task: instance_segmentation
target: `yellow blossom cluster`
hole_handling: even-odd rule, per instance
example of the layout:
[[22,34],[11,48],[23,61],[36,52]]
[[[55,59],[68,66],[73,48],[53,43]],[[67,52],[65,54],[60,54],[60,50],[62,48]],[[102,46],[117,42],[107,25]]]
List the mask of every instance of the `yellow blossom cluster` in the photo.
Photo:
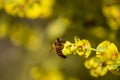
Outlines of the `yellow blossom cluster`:
[[62,49],[63,55],[66,55],[64,56],[71,54],[77,54],[81,56],[83,55],[85,58],[88,58],[91,52],[91,46],[88,40],[82,39],[84,40],[80,40],[76,35],[75,37],[74,40],[75,38],[75,43],[70,43],[72,42],[66,41],[65,45],[64,43],[64,48]]
[[24,18],[36,19],[37,18],[47,18],[51,16],[53,10],[52,6],[53,8],[54,0],[0,0],[0,8],[3,9],[9,14],[13,16],[16,16]]
[[105,16],[107,20],[108,25],[110,26],[112,30],[118,30],[120,27],[120,6],[119,8],[120,5],[116,4],[112,5],[114,4],[110,4],[108,5],[103,5],[102,9],[103,13]]
[[91,57],[91,58],[86,60],[85,63],[85,67],[88,69],[90,69],[90,74],[95,77],[103,76],[109,71],[113,71],[117,73],[120,71],[119,69],[120,65],[120,58],[119,54],[120,55],[117,48],[115,44],[108,41],[104,41],[99,44],[96,49],[91,47],[90,43],[89,41],[85,39],[81,40],[76,36],[74,37],[75,43],[70,43],[72,42],[66,41],[63,45],[62,54],[65,56],[72,54],[78,54],[80,56],[85,56],[83,57],[88,58],[90,56],[91,52],[91,51],[95,51],[96,52],[95,56]]

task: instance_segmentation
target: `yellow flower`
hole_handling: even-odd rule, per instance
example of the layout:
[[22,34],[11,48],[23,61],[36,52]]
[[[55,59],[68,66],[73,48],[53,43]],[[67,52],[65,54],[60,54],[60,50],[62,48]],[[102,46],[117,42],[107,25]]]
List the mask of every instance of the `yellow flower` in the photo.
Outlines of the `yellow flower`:
[[107,66],[110,72],[111,71],[113,74],[120,75],[120,53],[118,53],[118,56],[116,62],[113,64],[107,65]]
[[108,71],[107,67],[96,67],[98,68],[94,68],[90,70],[91,75],[94,77],[104,76],[107,72]]
[[95,77],[102,76],[103,76],[107,73],[108,69],[105,63],[106,62],[101,61],[100,58],[96,57],[93,57],[85,61],[85,67],[88,69],[90,69],[90,74]]
[[84,62],[86,63],[84,64],[87,69],[91,69],[94,65],[94,67],[97,66],[94,60],[94,58],[90,58],[92,59],[88,59]]
[[110,43],[109,41],[105,41],[101,43],[100,43],[97,48],[98,51],[96,53],[98,58],[99,56],[100,58],[101,59],[107,63],[108,64],[113,64],[116,60],[118,55],[118,51],[117,48],[114,43]]
[[65,45],[64,43],[64,48],[62,49],[63,55],[67,55],[71,54],[75,51],[76,47],[76,46],[68,41],[66,41]]
[[80,40],[76,35],[75,38],[75,45],[77,48],[76,49],[76,53],[81,56],[84,55],[86,59],[87,58],[88,58],[91,52],[91,46],[88,40],[82,39],[84,40]]

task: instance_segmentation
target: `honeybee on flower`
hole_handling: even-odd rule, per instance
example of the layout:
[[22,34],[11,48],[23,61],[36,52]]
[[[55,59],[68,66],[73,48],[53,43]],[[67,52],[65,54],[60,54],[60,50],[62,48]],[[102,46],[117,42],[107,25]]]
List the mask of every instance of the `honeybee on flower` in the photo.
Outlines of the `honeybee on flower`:
[[82,55],[86,57],[84,58],[88,58],[91,52],[91,46],[89,42],[90,41],[83,39],[85,40],[81,40],[76,36],[74,37],[75,43],[72,43],[68,41],[64,41],[63,39],[59,38],[57,38],[53,44],[53,46],[56,52],[60,57],[65,58],[66,58],[67,55],[74,54],[78,54],[79,56],[83,56]]
[[67,56],[63,55],[62,51],[63,47],[63,45],[66,41],[60,38],[58,38],[54,41],[53,46],[54,50],[55,49],[57,55],[63,58],[67,58],[65,57]]
[[73,55],[78,54],[80,56],[84,56],[84,58],[88,58],[91,53],[91,51],[95,51],[96,52],[94,57],[91,58],[86,60],[85,63],[85,67],[90,70],[90,74],[94,77],[105,76],[103,75],[107,74],[108,71],[110,71],[115,74],[120,74],[120,55],[117,48],[115,44],[108,41],[104,41],[100,43],[97,47],[98,48],[92,48],[90,42],[88,40],[84,39],[80,40],[78,36],[75,36],[74,39],[74,43],[69,42],[71,41],[66,41],[60,38],[57,38],[54,43],[53,46],[58,56],[62,57],[63,58],[67,58],[65,57],[71,54],[75,54]]

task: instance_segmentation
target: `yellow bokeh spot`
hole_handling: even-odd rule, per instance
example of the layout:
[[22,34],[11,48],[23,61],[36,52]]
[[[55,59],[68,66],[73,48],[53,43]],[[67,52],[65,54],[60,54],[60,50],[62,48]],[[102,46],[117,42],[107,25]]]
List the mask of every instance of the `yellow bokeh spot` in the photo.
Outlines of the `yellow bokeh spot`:
[[110,15],[111,7],[109,6],[103,6],[102,9],[104,15],[108,18],[110,17]]
[[53,11],[52,8],[42,7],[42,13],[41,17],[43,18],[47,18],[51,16]]
[[50,7],[54,4],[55,0],[41,0],[41,4],[42,6],[46,6]]
[[33,51],[38,50],[40,44],[40,40],[37,35],[33,34],[31,34],[25,46],[26,46],[28,50]]
[[40,17],[42,14],[42,8],[40,4],[35,3],[29,6],[27,7],[29,8],[26,8],[25,14],[27,18],[35,19]]
[[14,3],[8,3],[10,4],[5,4],[4,7],[5,11],[10,14],[13,15],[15,15],[17,12],[16,8],[15,10],[16,4]]
[[52,39],[54,39],[59,36],[62,36],[67,29],[69,25],[68,23],[67,25],[63,19],[65,18],[62,17],[60,17],[54,20],[50,23],[49,24],[47,27],[46,32],[48,37]]
[[8,28],[7,23],[5,23],[7,24],[3,23],[1,24],[0,25],[0,38],[2,38],[6,36],[7,34],[7,30]]
[[35,66],[36,67],[32,67],[29,72],[30,76],[35,80],[39,80],[42,76],[42,72],[41,74],[39,67]]
[[114,5],[115,6],[111,6],[111,15],[115,18],[117,19],[120,15],[118,7]]
[[103,10],[104,15],[108,18],[112,17],[117,18],[119,17],[119,10],[118,6],[114,5],[109,5],[111,6],[103,6],[102,10]]
[[47,74],[49,75],[47,75],[41,80],[64,80],[63,77],[63,76],[59,70],[54,70],[52,71],[51,71]]
[[[101,38],[105,38],[107,34],[106,30],[104,28],[100,26],[96,27],[91,29],[91,33],[96,37]],[[101,32],[101,33],[100,34],[100,32]]]
[[15,32],[11,34],[13,35],[10,36],[11,41],[15,46],[19,46],[22,45],[23,41],[22,43],[22,37],[21,39],[22,35],[23,34]]
[[[31,31],[29,27],[21,24],[16,24],[15,26],[11,27],[11,31],[9,33],[10,36],[9,36],[11,40],[11,42],[14,44],[12,45],[18,46],[22,45],[26,43],[31,33]],[[16,26],[17,26],[17,27],[16,28]]]
[[52,7],[53,7],[55,1],[53,0],[41,0],[42,12],[42,16],[40,17],[45,18],[47,18],[51,16],[53,11]]
[[0,0],[0,10],[3,6],[3,0]]
[[64,78],[62,74],[59,70],[56,69],[50,70],[36,66],[32,67],[29,71],[29,74],[32,79],[35,80],[65,80],[62,78]]
[[109,26],[110,26],[112,30],[118,30],[119,29],[119,25],[117,21],[118,20],[110,19],[107,21]]

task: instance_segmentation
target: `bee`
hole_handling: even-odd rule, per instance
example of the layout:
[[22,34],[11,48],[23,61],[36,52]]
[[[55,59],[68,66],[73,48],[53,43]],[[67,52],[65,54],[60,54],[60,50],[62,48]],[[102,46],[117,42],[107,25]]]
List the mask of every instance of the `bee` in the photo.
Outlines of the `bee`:
[[53,43],[53,47],[55,50],[57,55],[61,57],[62,58],[67,58],[65,57],[67,56],[63,55],[62,50],[64,46],[63,45],[66,41],[60,38],[57,38]]

